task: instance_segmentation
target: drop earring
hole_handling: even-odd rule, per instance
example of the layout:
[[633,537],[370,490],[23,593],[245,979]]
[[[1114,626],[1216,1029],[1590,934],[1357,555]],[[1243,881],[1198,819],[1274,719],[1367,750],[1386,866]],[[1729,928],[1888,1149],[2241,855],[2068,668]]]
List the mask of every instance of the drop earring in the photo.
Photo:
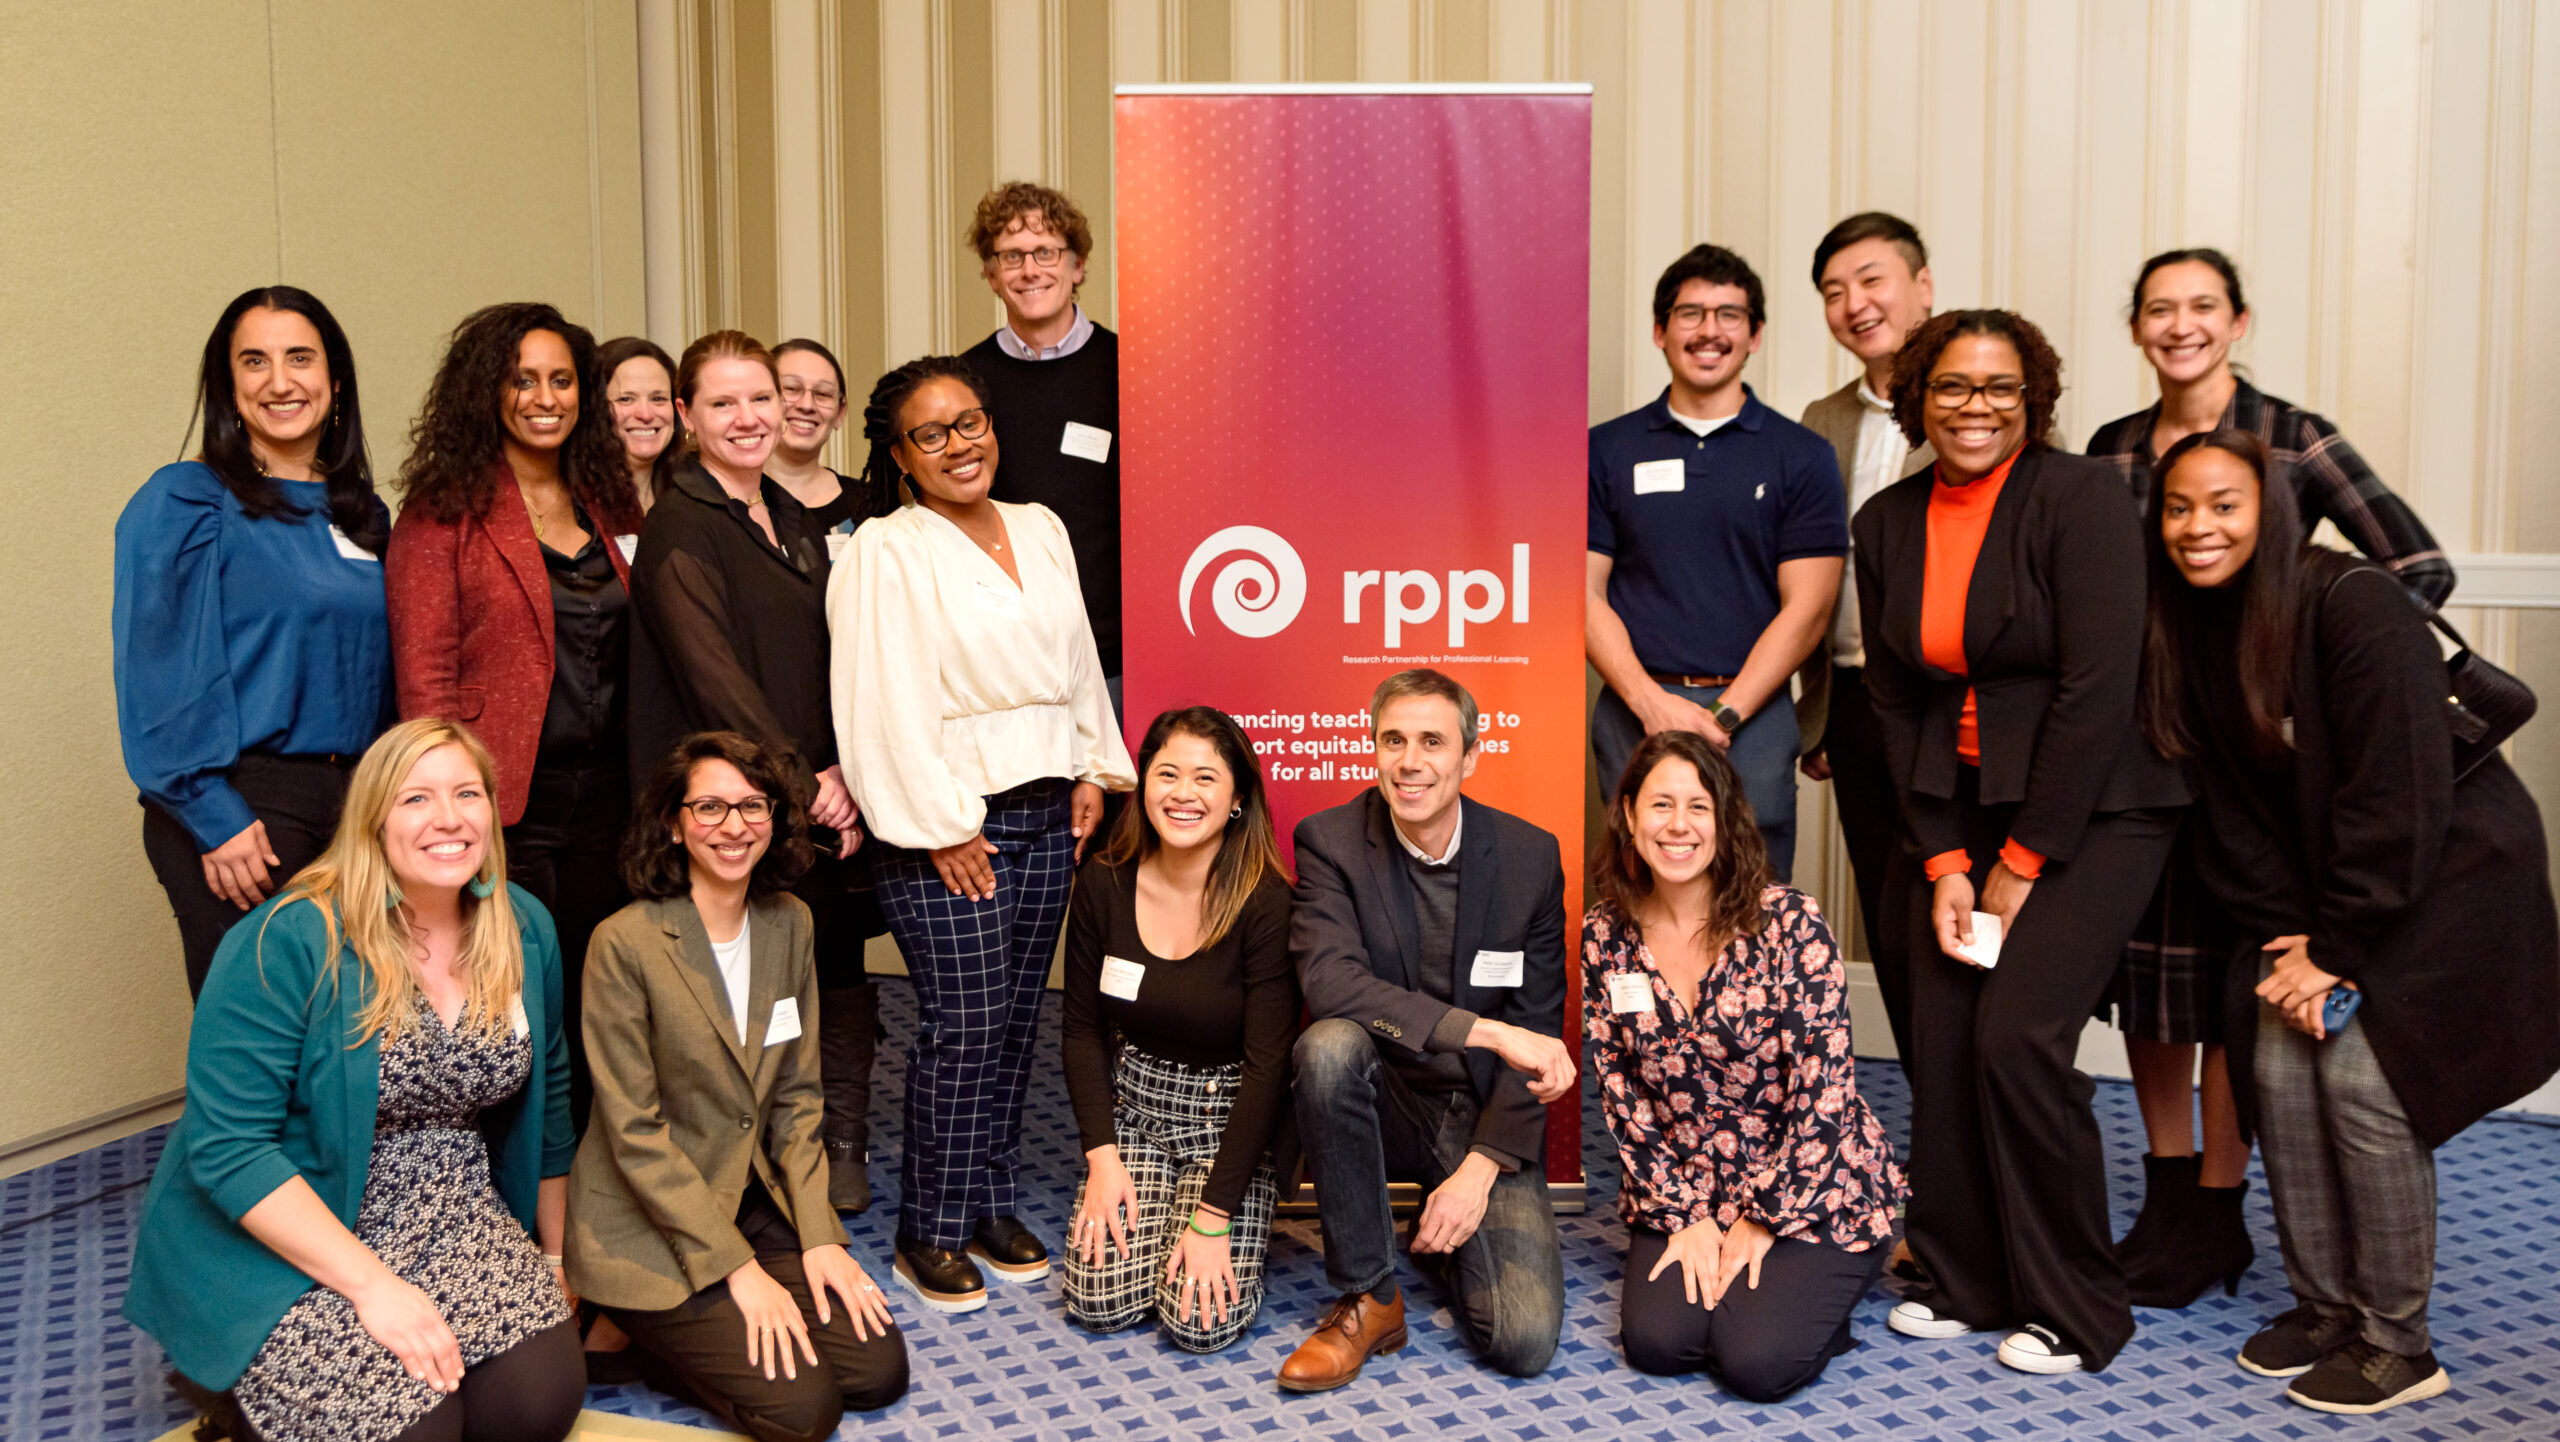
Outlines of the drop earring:
[[397,910],[402,905],[405,898],[401,889],[395,881],[387,885],[386,910]]
[[475,898],[486,899],[492,895],[496,887],[491,879],[484,877],[476,877],[466,885],[468,890]]

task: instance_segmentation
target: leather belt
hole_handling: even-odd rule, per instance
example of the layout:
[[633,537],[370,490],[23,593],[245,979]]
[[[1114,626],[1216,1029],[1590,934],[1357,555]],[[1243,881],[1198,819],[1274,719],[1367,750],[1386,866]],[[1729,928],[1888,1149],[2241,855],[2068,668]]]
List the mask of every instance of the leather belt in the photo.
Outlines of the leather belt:
[[1696,675],[1647,671],[1647,675],[1659,683],[1695,689],[1719,688],[1731,685],[1738,677],[1731,675]]

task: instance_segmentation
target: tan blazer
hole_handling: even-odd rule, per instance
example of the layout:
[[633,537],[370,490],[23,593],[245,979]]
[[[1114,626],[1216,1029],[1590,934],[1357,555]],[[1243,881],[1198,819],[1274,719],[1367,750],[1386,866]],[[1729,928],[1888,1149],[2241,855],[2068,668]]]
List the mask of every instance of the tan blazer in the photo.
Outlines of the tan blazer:
[[[1859,378],[1854,378],[1840,389],[1808,405],[1800,422],[1833,445],[1845,491],[1854,497],[1854,471],[1859,431],[1865,410],[1857,394]],[[1795,706],[1800,732],[1800,752],[1806,755],[1822,748],[1827,725],[1832,660],[1829,628],[1797,674],[1799,695]],[[1934,464],[1934,449],[1925,441],[1910,451],[1901,474],[1906,477]]]
[[[754,1255],[733,1221],[751,1176],[762,1183],[809,1248],[848,1241],[827,1198],[811,917],[799,899],[780,892],[749,903],[750,978],[746,1045],[741,1046],[704,924],[690,898],[634,902],[594,931],[584,971],[584,1035],[595,1087],[591,1120],[573,1166],[563,1263],[578,1294],[606,1305],[643,1310],[669,1309],[730,1274]],[[767,1044],[778,1000],[796,1001],[799,1037]]]

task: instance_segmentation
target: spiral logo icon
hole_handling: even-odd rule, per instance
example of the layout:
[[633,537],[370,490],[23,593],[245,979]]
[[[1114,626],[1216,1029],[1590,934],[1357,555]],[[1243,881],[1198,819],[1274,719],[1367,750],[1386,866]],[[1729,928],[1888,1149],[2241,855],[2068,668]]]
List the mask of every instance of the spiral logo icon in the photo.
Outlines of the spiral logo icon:
[[1180,609],[1187,629],[1197,635],[1190,611],[1193,583],[1212,562],[1231,552],[1243,552],[1217,571],[1210,590],[1211,610],[1232,633],[1252,639],[1275,635],[1294,621],[1306,598],[1306,579],[1302,562],[1292,546],[1278,534],[1259,526],[1239,525],[1221,529],[1199,544],[1185,565],[1179,588]]

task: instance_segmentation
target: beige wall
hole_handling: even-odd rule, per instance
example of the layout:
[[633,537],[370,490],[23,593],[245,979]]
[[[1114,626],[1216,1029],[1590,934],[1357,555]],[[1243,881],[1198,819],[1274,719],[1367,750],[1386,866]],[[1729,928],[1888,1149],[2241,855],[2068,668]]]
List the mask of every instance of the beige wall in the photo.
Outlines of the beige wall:
[[240,289],[277,280],[306,286],[334,307],[356,349],[377,473],[394,473],[443,333],[476,304],[541,297],[608,335],[638,329],[643,319],[636,27],[630,0],[438,0],[434,5],[353,7],[302,0],[170,0],[94,7],[0,0],[0,197],[0,288],[14,341],[0,357],[0,433],[20,438],[10,525],[0,529],[0,765],[18,822],[0,830],[6,925],[0,929],[0,1171],[33,1159],[27,1141],[166,1098],[180,1084],[188,1009],[173,922],[139,850],[139,815],[118,752],[110,671],[111,530],[120,508],[151,469],[177,457],[205,328]]

